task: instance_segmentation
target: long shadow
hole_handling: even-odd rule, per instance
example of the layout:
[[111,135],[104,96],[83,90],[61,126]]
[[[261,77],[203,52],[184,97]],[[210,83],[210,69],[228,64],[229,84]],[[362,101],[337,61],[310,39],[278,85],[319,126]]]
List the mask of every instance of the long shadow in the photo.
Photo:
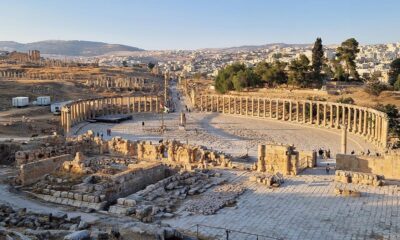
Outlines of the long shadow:
[[211,123],[212,119],[219,115],[219,113],[213,113],[209,114],[201,120],[200,119],[200,124],[204,130],[205,129],[208,132],[214,133],[213,134],[221,137],[224,138],[239,140],[249,140],[246,138],[242,137],[228,133],[223,130],[222,130],[211,125]]

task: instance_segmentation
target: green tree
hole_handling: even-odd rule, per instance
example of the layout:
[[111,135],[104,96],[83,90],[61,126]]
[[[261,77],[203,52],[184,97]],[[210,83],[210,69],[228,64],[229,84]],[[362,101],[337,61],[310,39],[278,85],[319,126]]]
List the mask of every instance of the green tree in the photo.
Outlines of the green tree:
[[334,59],[332,60],[333,72],[333,76],[335,80],[340,81],[345,81],[346,79],[346,75],[342,65],[341,64],[338,60]]
[[358,49],[359,44],[354,38],[350,38],[343,42],[342,42],[341,46],[337,48],[337,51],[336,56],[337,56],[340,63],[344,62],[345,66],[346,73],[345,78],[347,81],[351,77],[355,80],[359,80],[359,75],[356,69],[356,65],[355,61],[357,53],[361,50]]
[[396,81],[397,79],[398,81],[398,77],[400,74],[400,58],[398,58],[393,61],[392,61],[390,65],[389,76],[389,84],[393,86]]
[[322,42],[321,38],[317,38],[314,44],[312,51],[312,67],[314,80],[318,83],[319,83],[322,81],[322,77],[321,72],[323,66],[324,60],[324,54],[323,49]]
[[149,62],[148,65],[147,65],[150,71],[155,67],[155,64],[151,62]]
[[266,84],[270,87],[279,85],[287,83],[287,75],[285,71],[286,63],[278,61],[275,62],[271,64],[265,62],[261,62],[257,64],[254,70],[255,74],[257,74],[262,82]]
[[260,77],[255,73],[253,69],[249,68],[242,64],[238,63],[234,63],[234,64],[227,66],[219,71],[217,76],[215,79],[215,87],[218,92],[224,93],[230,90],[235,90],[240,91],[247,87],[252,87],[260,84]]
[[393,84],[395,92],[396,91],[400,91],[400,74],[399,74],[395,83]]
[[310,62],[308,58],[304,55],[302,53],[299,58],[292,61],[291,62],[289,66],[289,74],[288,83],[302,87],[304,87],[309,86],[311,81],[309,75],[311,67],[310,66]]
[[396,137],[400,137],[400,115],[399,110],[395,105],[391,104],[384,105],[380,104],[378,104],[374,107],[378,110],[386,113],[388,117],[389,121],[389,133],[395,136]]

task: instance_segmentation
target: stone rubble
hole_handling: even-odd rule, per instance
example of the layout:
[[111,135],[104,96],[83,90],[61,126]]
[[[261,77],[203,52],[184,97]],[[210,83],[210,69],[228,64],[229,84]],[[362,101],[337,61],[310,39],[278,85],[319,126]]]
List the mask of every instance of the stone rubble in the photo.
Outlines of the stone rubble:
[[240,195],[244,193],[245,189],[244,187],[236,184],[224,184],[216,187],[210,191],[200,196],[200,198],[190,200],[186,202],[184,210],[190,212],[199,214],[210,215],[214,214],[223,207],[230,206],[236,203],[236,198],[240,196]]
[[164,179],[154,184],[148,186],[144,189],[133,194],[125,198],[119,198],[116,205],[110,206],[109,213],[129,215],[134,217],[144,222],[150,222],[156,219],[169,218],[174,216],[173,210],[176,208],[180,201],[184,200],[189,196],[200,194],[204,192],[208,189],[220,184],[225,181],[219,173],[207,170],[199,170],[192,172],[184,172],[178,173],[170,177]]

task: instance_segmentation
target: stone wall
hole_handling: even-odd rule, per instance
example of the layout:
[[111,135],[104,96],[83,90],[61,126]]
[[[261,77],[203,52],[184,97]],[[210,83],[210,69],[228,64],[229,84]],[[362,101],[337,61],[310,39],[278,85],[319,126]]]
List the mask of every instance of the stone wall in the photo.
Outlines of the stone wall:
[[64,154],[66,155],[62,155],[54,157],[44,159],[37,161],[24,164],[23,163],[20,167],[18,179],[22,185],[26,185],[31,184],[37,181],[43,177],[45,175],[53,172],[59,168],[64,162],[64,161],[68,161],[72,159],[74,157],[70,154]]
[[268,144],[266,145],[258,145],[258,159],[257,163],[255,167],[258,171],[263,172],[268,172],[273,174],[280,173],[286,175],[295,175],[302,171],[306,168],[314,166],[316,161],[316,152],[312,151],[296,151],[293,146],[287,145]]
[[366,173],[370,173],[379,175],[383,175],[387,179],[400,179],[400,152],[390,152],[381,156],[366,156],[352,155],[336,154],[336,169],[341,170],[359,172]]
[[228,114],[242,115],[257,118],[265,118],[301,124],[307,124],[319,127],[339,129],[341,126],[346,125],[349,132],[360,135],[378,147],[386,149],[388,141],[388,119],[387,115],[374,109],[347,104],[328,102],[304,100],[278,99],[262,98],[247,96],[221,95],[201,95],[196,101],[196,105],[201,111],[210,112],[218,112]]

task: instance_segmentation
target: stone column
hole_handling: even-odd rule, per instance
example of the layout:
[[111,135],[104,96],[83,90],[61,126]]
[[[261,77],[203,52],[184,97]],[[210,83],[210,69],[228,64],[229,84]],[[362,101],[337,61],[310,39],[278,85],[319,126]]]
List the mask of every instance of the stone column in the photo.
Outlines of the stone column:
[[310,124],[313,124],[313,102],[311,101],[309,102],[310,106]]
[[382,147],[386,148],[387,147],[388,135],[388,119],[386,115],[382,118]]
[[362,128],[363,126],[362,125],[363,121],[362,123],[363,117],[363,113],[361,109],[359,107],[358,110],[358,121],[359,119],[358,128],[358,134],[362,134],[363,130],[362,132]]
[[269,118],[272,118],[273,117],[272,112],[272,99],[269,99]]
[[357,110],[356,108],[352,108],[353,110],[353,115],[354,113],[353,119],[353,123],[352,132],[355,133],[357,132]]
[[258,98],[258,102],[257,111],[257,116],[260,117],[260,98]]
[[341,146],[341,153],[343,154],[347,154],[347,125],[345,124],[342,125],[342,129]]
[[342,105],[341,104],[342,110],[342,123],[343,125],[346,124],[346,110],[344,106]]
[[220,97],[218,96],[216,96],[216,101],[217,99],[216,106],[216,112],[219,112],[220,105],[219,107],[220,103],[219,105],[220,99]]
[[281,101],[283,102],[282,107],[282,120],[285,121],[286,121],[286,115],[285,117],[286,113],[286,101],[285,100]]
[[289,121],[292,121],[292,109],[293,105],[292,107],[292,102],[290,99],[289,104]]
[[307,102],[303,101],[303,106],[302,110],[303,114],[303,119],[302,119],[304,124],[305,122],[306,124],[306,103]]
[[340,107],[337,103],[335,106],[336,106],[336,128],[339,129],[340,115]]
[[299,118],[299,106],[300,106],[298,101],[296,101],[296,121],[299,122],[300,121]]
[[276,110],[276,114],[275,118],[279,120],[279,99],[276,99],[276,108],[275,112]]
[[264,106],[263,104],[264,108],[263,106],[264,109],[262,110],[264,110],[263,117],[266,118],[266,110],[267,112],[266,104],[266,100],[264,97],[263,102]]
[[368,118],[368,114],[367,109],[364,109],[364,116],[363,131],[363,135],[366,136],[368,132],[367,130]]
[[316,125],[320,125],[320,104],[321,103],[317,102],[317,117],[316,121],[317,121]]
[[349,107],[347,107],[348,111],[348,117],[347,115],[348,120],[347,125],[349,131],[352,131],[351,118],[352,118],[351,115],[351,108]]
[[200,110],[203,111],[204,111],[203,104],[203,97],[205,96],[201,95],[200,98]]
[[[225,114],[225,96],[222,96],[222,113]],[[230,113],[230,103],[229,103],[228,102],[228,107]],[[228,96],[229,102],[230,102],[230,96],[229,98]]]
[[248,106],[249,108],[248,103],[248,97],[246,97],[246,108],[245,112],[246,114],[244,115],[248,116]]
[[334,105],[330,104],[330,128],[334,127],[333,126],[333,112],[334,114],[333,110],[333,106]]

